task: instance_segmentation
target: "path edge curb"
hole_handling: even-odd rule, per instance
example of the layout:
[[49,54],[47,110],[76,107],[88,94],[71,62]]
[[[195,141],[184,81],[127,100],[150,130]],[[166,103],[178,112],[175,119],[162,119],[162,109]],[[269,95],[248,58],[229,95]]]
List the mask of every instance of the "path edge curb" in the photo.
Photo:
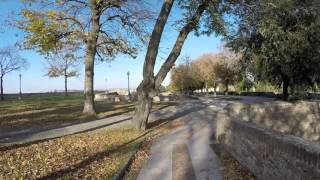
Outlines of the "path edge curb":
[[112,180],[122,180],[126,172],[129,168],[133,161],[135,157],[135,156],[140,149],[144,141],[144,140],[140,143],[139,144],[136,150],[131,154],[129,159],[128,160],[120,169],[112,178]]

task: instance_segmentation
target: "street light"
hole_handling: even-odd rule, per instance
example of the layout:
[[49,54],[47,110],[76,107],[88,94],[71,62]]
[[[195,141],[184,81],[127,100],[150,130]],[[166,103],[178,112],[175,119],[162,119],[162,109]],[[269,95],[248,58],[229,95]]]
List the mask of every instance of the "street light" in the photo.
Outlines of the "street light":
[[22,96],[21,84],[21,80],[22,76],[20,72],[19,77],[19,85],[20,89],[19,94],[19,100],[21,100]]
[[128,94],[129,100],[131,100],[130,89],[129,84],[129,80],[130,72],[128,70],[127,74],[128,78]]
[[108,93],[108,91],[107,88],[108,90],[107,85],[107,78],[105,78],[105,85],[106,91],[104,92]]

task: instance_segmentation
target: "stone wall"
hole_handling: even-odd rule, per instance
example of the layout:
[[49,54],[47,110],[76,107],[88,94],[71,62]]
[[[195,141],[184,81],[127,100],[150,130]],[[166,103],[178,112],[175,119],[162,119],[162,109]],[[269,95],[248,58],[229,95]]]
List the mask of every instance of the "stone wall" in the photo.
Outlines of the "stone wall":
[[229,105],[226,109],[229,116],[231,116],[240,120],[251,122],[255,124],[287,134],[298,136],[311,141],[318,142],[320,141],[320,102],[306,102],[288,103],[281,101],[277,101],[275,102],[269,102],[261,104],[246,104],[238,103]]
[[244,166],[254,174],[258,179],[267,180],[276,180],[280,179],[297,180],[320,179],[320,145],[303,139],[301,138],[289,135],[284,135],[275,131],[256,126],[254,124],[243,121],[236,120],[229,116],[226,112],[222,112],[217,119],[216,140]]

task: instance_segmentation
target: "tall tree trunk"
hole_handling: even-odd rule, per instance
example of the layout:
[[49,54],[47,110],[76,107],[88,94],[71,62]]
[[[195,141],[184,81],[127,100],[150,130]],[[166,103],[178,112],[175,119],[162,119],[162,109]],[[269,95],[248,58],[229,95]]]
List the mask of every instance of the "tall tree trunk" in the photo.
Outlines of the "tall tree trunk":
[[293,95],[295,94],[295,85],[292,83],[293,84],[289,85],[290,89],[290,94]]
[[67,83],[67,78],[68,78],[66,74],[65,76],[65,96],[68,96],[68,92]]
[[65,62],[64,74],[65,80],[65,96],[68,96],[67,79],[68,77],[67,71],[68,67],[68,64],[66,60]]
[[94,102],[94,61],[96,53],[96,48],[99,30],[100,22],[100,15],[97,7],[96,0],[91,0],[91,10],[92,15],[91,19],[92,23],[92,27],[91,31],[88,36],[88,39],[86,45],[85,69],[85,80],[84,95],[85,101],[84,99],[84,104],[83,113],[90,115],[96,115],[95,107]]
[[283,84],[282,86],[283,90],[283,97],[282,95],[283,100],[288,101],[289,95],[288,91],[289,83],[289,78],[285,75],[282,76]]
[[143,130],[147,129],[147,123],[149,115],[151,111],[152,105],[152,98],[150,98],[148,94],[142,93],[141,92],[138,96],[138,102],[136,106],[136,112],[135,110],[134,120],[133,122],[135,127],[136,127]]
[[1,92],[1,96],[0,100],[4,100],[3,86],[3,76],[1,76],[0,79],[0,86]]
[[313,92],[317,92],[318,87],[317,83],[314,83],[312,87],[313,91]]
[[207,97],[209,93],[208,91],[208,87],[207,83],[205,83],[206,95]]
[[228,91],[229,81],[227,78],[226,82],[225,87],[226,85],[225,89],[226,87],[225,91],[225,95],[228,95]]
[[154,76],[154,67],[157,55],[162,34],[172,7],[174,0],[166,0],[163,4],[159,15],[153,30],[149,43],[145,59],[143,70],[143,79],[138,88],[137,87],[138,101],[136,107],[135,114],[133,118],[133,123],[137,129],[143,129],[143,130],[147,128],[147,123],[149,114],[152,107],[152,103],[151,99],[153,95],[149,94],[153,91],[155,91]]
[[216,90],[217,86],[218,85],[214,84],[214,96],[217,96]]

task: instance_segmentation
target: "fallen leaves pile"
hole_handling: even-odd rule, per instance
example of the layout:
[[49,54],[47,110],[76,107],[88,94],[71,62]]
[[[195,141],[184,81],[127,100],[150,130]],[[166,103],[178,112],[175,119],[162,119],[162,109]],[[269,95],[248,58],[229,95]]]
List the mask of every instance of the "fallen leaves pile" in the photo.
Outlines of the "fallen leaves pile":
[[150,154],[150,151],[152,143],[152,138],[147,138],[143,143],[135,155],[133,160],[123,179],[126,180],[133,180],[137,179],[137,177],[141,169],[145,164],[149,158]]
[[228,180],[253,180],[255,179],[253,175],[238,162],[231,154],[224,150],[221,146],[216,144],[214,148],[215,151],[219,158],[220,164],[220,171],[223,177],[223,179]]
[[55,178],[64,179],[88,179],[97,178],[110,179],[123,165],[130,157],[131,154],[138,148],[140,143],[144,140],[141,132],[128,127],[117,128],[106,130],[101,130],[93,132],[88,132],[64,137],[50,140],[28,145],[17,147],[0,147],[0,179],[57,179]]

